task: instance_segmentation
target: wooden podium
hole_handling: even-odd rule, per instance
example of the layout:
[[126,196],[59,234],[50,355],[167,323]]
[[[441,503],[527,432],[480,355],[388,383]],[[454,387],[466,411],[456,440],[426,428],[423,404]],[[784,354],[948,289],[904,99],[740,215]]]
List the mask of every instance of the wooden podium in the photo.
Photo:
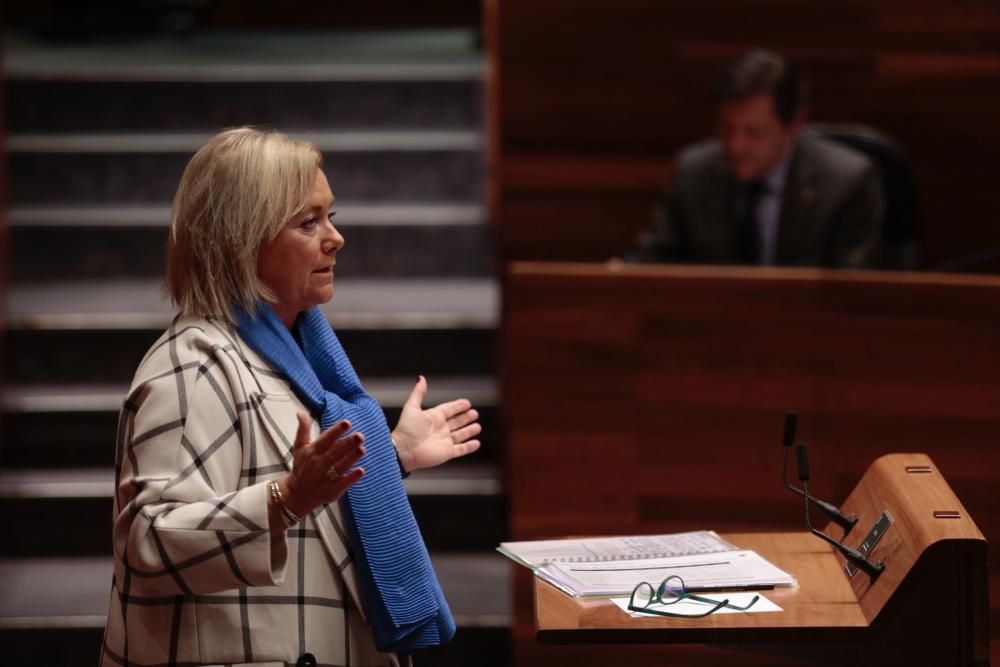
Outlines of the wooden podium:
[[[653,534],[712,528],[726,534],[804,532],[801,502],[780,484],[784,411],[795,408],[800,415],[797,439],[811,444],[813,480],[809,490],[829,501],[842,505],[873,461],[893,452],[923,452],[932,458],[989,542],[1000,541],[1000,505],[997,501],[1000,419],[1000,277],[730,267],[648,266],[610,267],[604,264],[514,263],[504,277],[501,369],[511,540],[531,540],[573,535]],[[515,662],[523,667],[559,664],[593,667],[621,659],[622,645],[543,645],[536,640],[533,579],[526,570],[515,579]],[[701,643],[664,648],[658,644],[640,644],[627,651],[629,661],[687,667],[713,667],[728,659],[733,666],[774,667],[778,658],[706,648]],[[993,664],[1000,662],[1000,550],[992,549],[988,558]],[[883,622],[866,619],[859,631],[867,639]],[[871,604],[877,589],[854,592],[858,603]],[[808,551],[827,549],[821,539],[810,537]],[[781,548],[760,549],[770,555],[782,554]],[[875,617],[886,600],[866,612]]]
[[[845,558],[825,542],[807,532],[726,534],[726,538],[739,546],[755,550],[796,577],[800,587],[763,593],[784,609],[777,613],[720,614],[701,619],[631,618],[606,599],[574,599],[538,579],[535,585],[537,639],[544,643],[702,643],[826,664],[875,665],[989,665],[987,545],[984,537],[928,456],[921,454],[890,454],[875,460],[841,509],[860,519],[843,541],[856,549],[879,519],[886,515],[891,522],[868,553],[871,560],[885,563],[885,569],[874,582],[863,572],[847,573]],[[831,522],[824,531],[839,540],[843,531]]]

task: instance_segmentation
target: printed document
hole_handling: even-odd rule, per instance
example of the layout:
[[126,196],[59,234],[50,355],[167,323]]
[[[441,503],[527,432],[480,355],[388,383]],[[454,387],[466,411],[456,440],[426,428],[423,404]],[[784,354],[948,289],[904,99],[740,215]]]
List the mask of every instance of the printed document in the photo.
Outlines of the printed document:
[[718,553],[738,550],[736,546],[726,541],[713,531],[699,531],[671,534],[511,542],[501,543],[497,551],[532,570],[550,563],[578,563],[649,559],[696,554]]
[[[666,611],[671,613],[698,616],[704,613],[712,604],[689,599],[685,599],[671,605],[653,604],[649,608],[658,611]],[[775,612],[783,611],[781,607],[763,595],[757,594],[760,598],[748,610],[741,610],[724,607],[717,610],[714,614]],[[737,606],[747,606],[752,600],[755,593],[716,593],[699,596],[718,601],[726,600]],[[657,618],[657,615],[628,609],[629,598],[625,597],[613,598],[612,602],[626,613],[633,617]]]
[[537,576],[572,596],[591,596],[608,597],[629,595],[640,582],[649,582],[654,588],[671,575],[679,575],[688,591],[749,590],[798,585],[793,576],[775,566],[751,549],[725,552],[673,557],[597,563],[550,563],[535,570]]

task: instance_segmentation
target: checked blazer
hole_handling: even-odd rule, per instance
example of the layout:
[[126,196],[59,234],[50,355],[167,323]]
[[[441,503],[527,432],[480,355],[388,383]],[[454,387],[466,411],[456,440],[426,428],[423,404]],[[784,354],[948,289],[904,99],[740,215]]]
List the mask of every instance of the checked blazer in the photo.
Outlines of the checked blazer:
[[101,666],[289,665],[308,652],[319,666],[366,666],[400,665],[397,656],[378,652],[359,603],[356,573],[338,502],[318,509],[272,544],[268,526],[268,481],[290,471],[298,410],[306,410],[282,375],[245,344],[230,325],[215,319],[178,318],[150,349],[139,366],[122,409],[117,430],[113,541],[115,570]]

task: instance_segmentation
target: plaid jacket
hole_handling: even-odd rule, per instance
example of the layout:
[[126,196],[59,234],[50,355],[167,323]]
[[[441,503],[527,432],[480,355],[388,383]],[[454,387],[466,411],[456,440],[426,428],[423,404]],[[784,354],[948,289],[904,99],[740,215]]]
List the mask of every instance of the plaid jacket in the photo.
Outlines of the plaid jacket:
[[290,470],[297,411],[305,409],[281,374],[244,344],[232,328],[217,320],[177,319],[142,359],[120,414],[117,435],[113,541],[115,570],[101,665],[287,665],[309,652],[318,665],[398,665],[397,656],[378,652],[361,611],[352,556],[338,504],[323,507],[286,532],[286,539],[273,545],[269,535],[266,482]]

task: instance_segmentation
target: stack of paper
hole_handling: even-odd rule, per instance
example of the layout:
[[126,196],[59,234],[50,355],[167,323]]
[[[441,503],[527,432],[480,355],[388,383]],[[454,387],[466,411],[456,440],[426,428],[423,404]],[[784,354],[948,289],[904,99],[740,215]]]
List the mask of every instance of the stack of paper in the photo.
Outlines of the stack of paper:
[[766,589],[778,586],[794,586],[796,582],[794,578],[753,551],[740,550],[721,553],[598,563],[550,563],[535,570],[536,575],[572,596],[591,596],[612,597],[629,595],[640,582],[649,582],[655,589],[666,577],[679,575],[688,591],[722,591]]
[[707,530],[673,534],[513,542],[500,543],[498,551],[519,563],[533,569],[552,563],[602,562],[620,560],[631,560],[734,551],[739,548],[724,540],[716,532]]
[[766,560],[754,551],[743,550],[724,540],[715,531],[697,531],[677,534],[515,542],[501,543],[498,551],[534,571],[536,575],[572,596],[628,596],[639,582],[645,581],[656,587],[668,576],[679,575],[689,591],[753,590],[796,585],[795,579]]

